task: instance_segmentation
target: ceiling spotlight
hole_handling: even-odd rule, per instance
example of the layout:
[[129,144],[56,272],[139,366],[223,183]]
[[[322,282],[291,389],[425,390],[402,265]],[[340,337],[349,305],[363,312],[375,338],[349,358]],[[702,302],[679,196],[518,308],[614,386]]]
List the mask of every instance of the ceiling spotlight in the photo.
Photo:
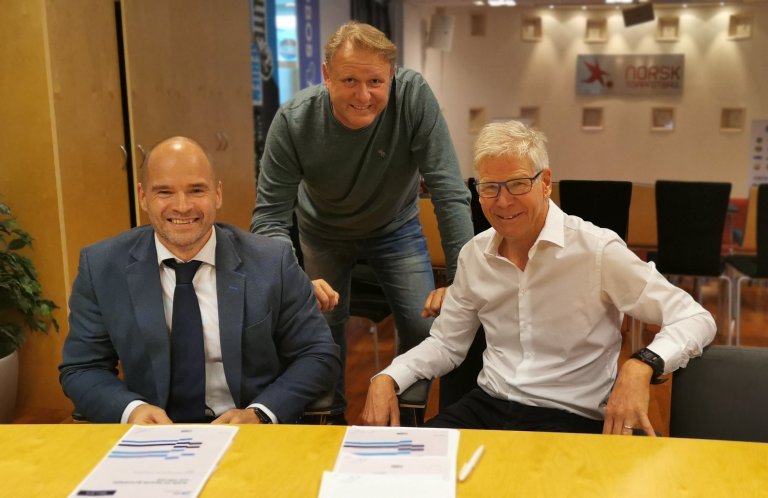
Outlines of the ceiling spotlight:
[[485,5],[485,2],[482,0],[476,0],[472,3],[476,6],[481,6]]

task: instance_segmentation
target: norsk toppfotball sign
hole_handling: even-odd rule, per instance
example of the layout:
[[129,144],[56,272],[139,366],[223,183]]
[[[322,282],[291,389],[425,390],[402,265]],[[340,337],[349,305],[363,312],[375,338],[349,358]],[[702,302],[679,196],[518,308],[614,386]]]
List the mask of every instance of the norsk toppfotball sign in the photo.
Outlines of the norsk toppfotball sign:
[[682,94],[684,79],[684,54],[640,54],[636,55],[578,55],[576,73],[576,95],[623,95],[638,94],[647,95],[652,94],[677,95]]

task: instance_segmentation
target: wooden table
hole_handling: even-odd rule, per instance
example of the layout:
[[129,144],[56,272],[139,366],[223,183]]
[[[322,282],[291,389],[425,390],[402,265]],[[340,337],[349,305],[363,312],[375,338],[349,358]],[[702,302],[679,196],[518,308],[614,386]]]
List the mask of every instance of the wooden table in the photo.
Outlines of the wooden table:
[[[635,497],[648,498],[671,497],[747,497],[768,496],[768,444],[639,437],[462,430],[458,456],[459,467],[481,443],[486,446],[485,454],[468,480],[457,484],[457,497]],[[317,497],[322,471],[332,469],[345,429],[338,426],[242,426],[233,443],[203,491],[201,497]],[[127,425],[0,425],[0,497],[66,497],[128,429]]]

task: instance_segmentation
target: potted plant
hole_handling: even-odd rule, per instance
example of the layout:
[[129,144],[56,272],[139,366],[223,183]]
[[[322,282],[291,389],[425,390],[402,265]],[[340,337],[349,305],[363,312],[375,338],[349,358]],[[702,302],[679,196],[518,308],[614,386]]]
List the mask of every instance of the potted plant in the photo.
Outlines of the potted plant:
[[46,333],[52,324],[58,332],[59,326],[51,314],[57,307],[55,303],[43,298],[33,261],[18,252],[24,248],[32,246],[32,238],[28,233],[19,227],[8,206],[0,201],[0,423],[8,422],[12,419],[15,407],[18,372],[18,357],[17,350],[25,339],[26,329]]

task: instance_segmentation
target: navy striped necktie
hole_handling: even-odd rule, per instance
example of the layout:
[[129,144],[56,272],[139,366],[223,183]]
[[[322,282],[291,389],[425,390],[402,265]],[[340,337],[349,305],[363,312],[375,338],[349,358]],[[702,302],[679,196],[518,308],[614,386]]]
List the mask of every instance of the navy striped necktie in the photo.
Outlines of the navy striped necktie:
[[205,357],[202,319],[198,301],[192,281],[202,261],[192,261],[185,263],[179,263],[173,258],[163,261],[166,265],[174,269],[176,274],[176,284],[174,292],[171,332],[171,385],[166,411],[173,422],[205,422]]

